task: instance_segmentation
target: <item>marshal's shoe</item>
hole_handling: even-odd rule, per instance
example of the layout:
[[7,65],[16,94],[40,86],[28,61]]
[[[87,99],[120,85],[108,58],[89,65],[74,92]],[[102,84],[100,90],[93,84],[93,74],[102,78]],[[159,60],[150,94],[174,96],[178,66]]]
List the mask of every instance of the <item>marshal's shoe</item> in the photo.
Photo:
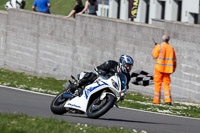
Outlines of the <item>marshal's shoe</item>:
[[172,106],[172,103],[171,102],[167,102],[164,104],[171,106]]

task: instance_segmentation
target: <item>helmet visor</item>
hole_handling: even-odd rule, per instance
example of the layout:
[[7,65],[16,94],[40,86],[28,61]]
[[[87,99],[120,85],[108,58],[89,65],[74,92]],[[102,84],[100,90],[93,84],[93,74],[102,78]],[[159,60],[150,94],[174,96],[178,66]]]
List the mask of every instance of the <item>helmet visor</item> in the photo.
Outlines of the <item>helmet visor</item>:
[[132,64],[125,64],[125,67],[128,72],[130,72],[133,66]]

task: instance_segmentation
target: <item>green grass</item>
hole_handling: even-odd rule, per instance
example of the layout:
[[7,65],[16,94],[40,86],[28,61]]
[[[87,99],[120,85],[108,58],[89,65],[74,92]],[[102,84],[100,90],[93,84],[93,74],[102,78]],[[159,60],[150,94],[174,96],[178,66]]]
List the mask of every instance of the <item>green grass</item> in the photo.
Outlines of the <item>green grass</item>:
[[131,131],[123,129],[117,128],[107,128],[91,126],[84,124],[72,124],[61,120],[57,120],[50,118],[31,117],[26,115],[22,115],[4,114],[0,114],[0,132],[3,133],[131,133]]
[[38,91],[47,93],[56,94],[61,91],[63,90],[63,89],[62,85],[67,81],[65,80],[56,80],[55,78],[49,77],[39,77],[31,75],[21,72],[15,72],[4,69],[0,69],[0,84],[3,85],[15,87],[23,89],[30,90]]
[[153,99],[149,97],[141,95],[141,94],[128,93],[124,101],[120,102],[119,103],[120,106],[137,109],[146,111],[157,112],[166,114],[170,114],[174,115],[190,117],[196,118],[200,118],[200,104],[184,103],[182,103],[174,101],[172,106],[165,105],[163,100],[160,101],[162,101],[161,104],[157,105],[153,104]]
[[[69,12],[74,8],[75,4],[75,0],[50,0],[51,5],[52,5],[50,9],[51,13],[53,14],[66,15],[64,16],[68,15]],[[25,10],[31,10],[32,12],[32,7],[34,0],[26,0],[26,3]],[[0,0],[0,10],[5,10],[4,4],[5,6],[5,4],[8,0]],[[84,4],[84,0],[82,0],[83,2]]]
[[0,10],[5,10],[5,7],[4,6],[8,0],[0,0]]
[[[128,93],[124,101],[118,103],[119,107],[120,106],[137,109],[148,111],[170,114],[189,117],[200,118],[200,104],[185,103],[181,103],[174,101],[173,102],[173,106],[171,106],[165,105],[163,101],[162,100],[160,105],[156,105],[152,103],[152,98],[148,97],[138,94],[132,93]],[[57,93],[62,91],[63,90],[63,86],[62,85],[67,81],[65,80],[56,80],[55,78],[41,77],[30,75],[23,73],[15,72],[0,68],[0,84],[3,85],[21,88],[21,89],[25,89],[42,92],[52,94],[57,94]]]

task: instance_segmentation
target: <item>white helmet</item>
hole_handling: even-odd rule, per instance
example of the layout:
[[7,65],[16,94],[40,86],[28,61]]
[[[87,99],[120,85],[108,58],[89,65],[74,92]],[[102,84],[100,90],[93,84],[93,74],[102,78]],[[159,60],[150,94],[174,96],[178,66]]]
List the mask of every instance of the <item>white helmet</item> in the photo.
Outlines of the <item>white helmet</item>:
[[21,4],[23,0],[16,0],[17,2]]
[[25,5],[25,0],[12,0],[8,1],[5,5],[6,10],[7,10],[11,8],[15,8],[19,9],[21,9],[19,8],[24,9]]
[[13,8],[9,0],[8,2],[6,2],[5,6],[6,10],[7,10],[11,8]]

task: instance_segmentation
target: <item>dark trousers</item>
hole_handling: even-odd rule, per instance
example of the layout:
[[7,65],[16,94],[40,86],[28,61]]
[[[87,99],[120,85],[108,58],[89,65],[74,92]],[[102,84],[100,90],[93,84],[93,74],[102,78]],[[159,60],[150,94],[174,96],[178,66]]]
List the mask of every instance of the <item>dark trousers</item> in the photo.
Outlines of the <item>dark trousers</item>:
[[85,86],[92,83],[97,79],[97,75],[95,73],[91,72],[87,72],[83,78],[79,80],[78,86],[74,84],[71,84],[69,88],[70,88],[70,92],[74,93],[76,90],[77,89],[80,87]]
[[51,10],[46,10],[48,11],[44,11],[41,13],[51,14],[50,11]]

